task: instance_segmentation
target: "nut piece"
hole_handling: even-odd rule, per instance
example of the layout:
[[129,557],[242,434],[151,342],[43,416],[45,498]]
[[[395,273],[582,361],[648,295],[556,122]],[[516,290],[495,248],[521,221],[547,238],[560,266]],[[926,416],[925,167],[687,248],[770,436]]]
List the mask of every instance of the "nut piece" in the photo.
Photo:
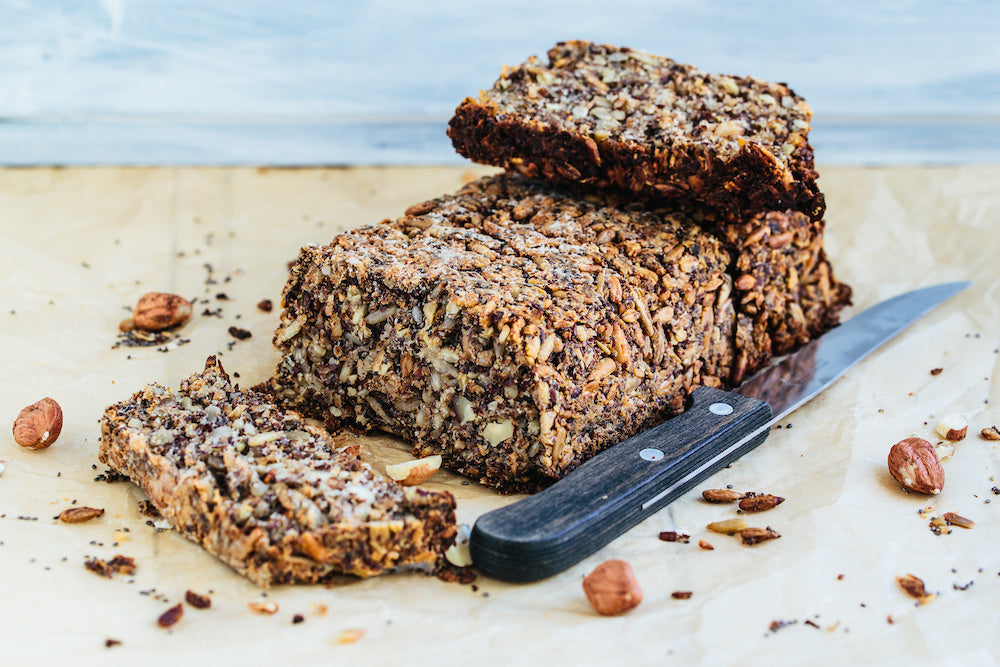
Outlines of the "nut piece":
[[908,489],[925,494],[937,494],[942,490],[944,481],[944,472],[935,448],[928,441],[914,437],[897,442],[891,449],[888,456],[889,471],[898,482]]
[[966,419],[959,415],[948,415],[939,422],[936,427],[936,431],[940,437],[950,441],[959,441],[965,438],[967,433],[968,423]]
[[157,622],[160,627],[167,628],[176,624],[183,617],[183,607],[181,603],[179,603],[168,609],[158,618]]
[[276,614],[279,608],[277,603],[273,601],[268,601],[266,602],[252,602],[248,603],[248,608],[255,613],[267,615],[271,615]]
[[152,292],[144,295],[140,298],[133,312],[133,321],[136,328],[146,331],[158,331],[178,326],[187,321],[192,314],[192,303],[179,295],[159,292]]
[[343,631],[337,636],[336,641],[337,644],[350,644],[355,643],[364,637],[366,633],[366,630],[361,628],[351,628]]
[[975,526],[975,522],[972,520],[952,512],[948,512],[943,515],[943,518],[948,524],[953,525],[967,529],[971,529]]
[[784,502],[784,498],[768,494],[763,495],[753,496],[740,500],[739,505],[740,510],[748,512],[760,512],[769,510]]
[[211,598],[207,595],[199,594],[192,590],[187,590],[185,594],[185,601],[191,606],[198,609],[206,609],[211,607]]
[[1000,430],[995,426],[990,426],[982,429],[980,434],[983,439],[990,440],[1000,440]]
[[13,435],[15,440],[20,446],[35,450],[46,448],[55,442],[60,435],[63,423],[63,414],[61,408],[57,402],[51,398],[46,397],[21,410],[13,425]]
[[675,591],[671,593],[671,597],[675,599],[690,599],[694,593],[691,591]]
[[624,561],[615,559],[606,561],[597,566],[583,581],[583,589],[592,607],[601,615],[612,616],[621,614],[639,605],[642,600],[642,591],[629,564]]
[[935,594],[926,592],[925,584],[921,579],[911,574],[907,574],[904,576],[895,578],[902,589],[910,596],[918,600],[918,604],[924,604],[936,598]]
[[774,539],[780,538],[780,535],[769,526],[765,528],[758,528],[754,527],[746,528],[740,531],[740,536],[744,545],[751,546]]
[[58,516],[58,520],[68,523],[82,523],[102,516],[106,511],[102,508],[81,507],[68,508],[62,511]]
[[706,501],[714,503],[728,503],[744,498],[745,494],[729,489],[710,489],[702,491],[702,496]]
[[736,533],[748,527],[744,519],[740,518],[732,519],[714,522],[707,524],[706,528],[714,532],[726,534]]
[[471,532],[471,528],[466,524],[460,524],[457,529],[455,541],[452,545],[448,547],[444,553],[446,560],[453,565],[460,568],[469,567],[473,565],[469,543]]
[[703,539],[699,539],[698,546],[705,550],[714,550],[714,546],[707,541]]
[[688,543],[690,539],[690,535],[685,534],[674,531],[661,531],[658,536],[659,540],[667,542],[675,542]]
[[426,457],[387,466],[385,471],[389,477],[404,486],[411,486],[421,484],[441,468],[442,458],[439,454]]

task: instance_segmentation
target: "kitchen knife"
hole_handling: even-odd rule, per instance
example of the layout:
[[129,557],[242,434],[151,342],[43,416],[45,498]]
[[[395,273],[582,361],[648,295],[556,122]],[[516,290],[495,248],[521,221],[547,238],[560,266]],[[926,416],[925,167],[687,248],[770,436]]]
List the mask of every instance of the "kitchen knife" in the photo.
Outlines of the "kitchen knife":
[[469,548],[475,567],[485,575],[512,582],[529,582],[549,577],[577,563],[713,474],[763,442],[775,424],[838,379],[843,373],[929,311],[970,285],[966,282],[956,282],[915,290],[875,305],[747,380],[732,393],[702,386],[694,389],[687,410],[666,422],[633,436],[597,455],[548,488],[528,498],[480,516],[471,532]]

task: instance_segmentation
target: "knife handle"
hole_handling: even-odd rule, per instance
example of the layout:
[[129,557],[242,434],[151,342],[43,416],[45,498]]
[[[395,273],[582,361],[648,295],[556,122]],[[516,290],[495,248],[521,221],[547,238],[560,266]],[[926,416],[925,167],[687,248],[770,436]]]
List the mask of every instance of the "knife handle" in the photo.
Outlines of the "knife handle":
[[598,454],[543,491],[479,517],[471,531],[470,548],[474,566],[485,575],[510,582],[529,582],[549,577],[577,563],[762,442],[768,436],[771,408],[766,402],[707,387],[696,388],[688,410],[662,424],[642,432]]

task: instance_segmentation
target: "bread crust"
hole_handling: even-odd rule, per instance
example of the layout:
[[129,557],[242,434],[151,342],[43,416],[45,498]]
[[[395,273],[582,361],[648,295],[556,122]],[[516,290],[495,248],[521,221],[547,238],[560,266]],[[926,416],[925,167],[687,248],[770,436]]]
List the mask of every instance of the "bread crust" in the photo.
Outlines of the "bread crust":
[[707,74],[692,66],[625,48],[572,41],[559,43],[548,53],[548,64],[533,57],[517,67],[505,68],[492,88],[461,102],[449,124],[448,133],[456,150],[467,158],[551,182],[622,188],[642,198],[695,202],[713,208],[724,221],[739,223],[758,212],[795,210],[805,213],[813,222],[822,220],[826,203],[817,185],[812,148],[808,139],[812,110],[785,84],[768,83],[757,78]]
[[281,357],[271,385],[276,396],[315,418],[398,434],[413,446],[415,456],[442,455],[444,466],[505,492],[536,490],[561,477],[595,453],[683,410],[686,396],[698,385],[728,386],[832,324],[850,292],[834,281],[822,252],[822,230],[803,214],[774,212],[752,218],[728,237],[718,232],[714,219],[681,209],[647,210],[618,198],[570,191],[508,173],[471,182],[456,194],[414,205],[403,218],[339,234],[330,245],[302,248],[284,290],[282,319],[274,340]]
[[177,391],[152,383],[127,400],[108,407],[101,420],[100,460],[138,484],[173,528],[258,585],[322,582],[340,573],[366,577],[409,565],[433,564],[455,538],[454,498],[450,493],[400,487],[359,459],[356,448],[341,449],[328,434],[304,421],[298,414],[279,409],[265,393],[234,387],[218,359],[210,356],[203,371],[184,379]]

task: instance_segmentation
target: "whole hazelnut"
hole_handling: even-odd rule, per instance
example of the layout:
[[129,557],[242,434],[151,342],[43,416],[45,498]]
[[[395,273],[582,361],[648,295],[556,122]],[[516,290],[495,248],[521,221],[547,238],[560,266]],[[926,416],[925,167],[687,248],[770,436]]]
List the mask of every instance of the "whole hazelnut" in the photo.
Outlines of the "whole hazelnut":
[[133,312],[132,322],[135,328],[151,332],[159,331],[181,325],[190,318],[193,308],[192,303],[179,295],[159,292],[152,292],[144,295],[140,298]]
[[597,566],[583,581],[583,589],[590,603],[599,614],[609,616],[619,615],[641,604],[643,594],[630,565],[624,561],[615,559],[606,561]]
[[55,442],[61,432],[63,421],[63,416],[61,408],[57,402],[51,398],[46,397],[21,410],[13,425],[13,436],[18,445],[35,450],[46,448]]
[[924,494],[937,494],[942,490],[944,482],[944,471],[935,447],[929,442],[921,438],[911,437],[896,443],[891,449],[888,456],[888,468],[893,477],[906,488]]

